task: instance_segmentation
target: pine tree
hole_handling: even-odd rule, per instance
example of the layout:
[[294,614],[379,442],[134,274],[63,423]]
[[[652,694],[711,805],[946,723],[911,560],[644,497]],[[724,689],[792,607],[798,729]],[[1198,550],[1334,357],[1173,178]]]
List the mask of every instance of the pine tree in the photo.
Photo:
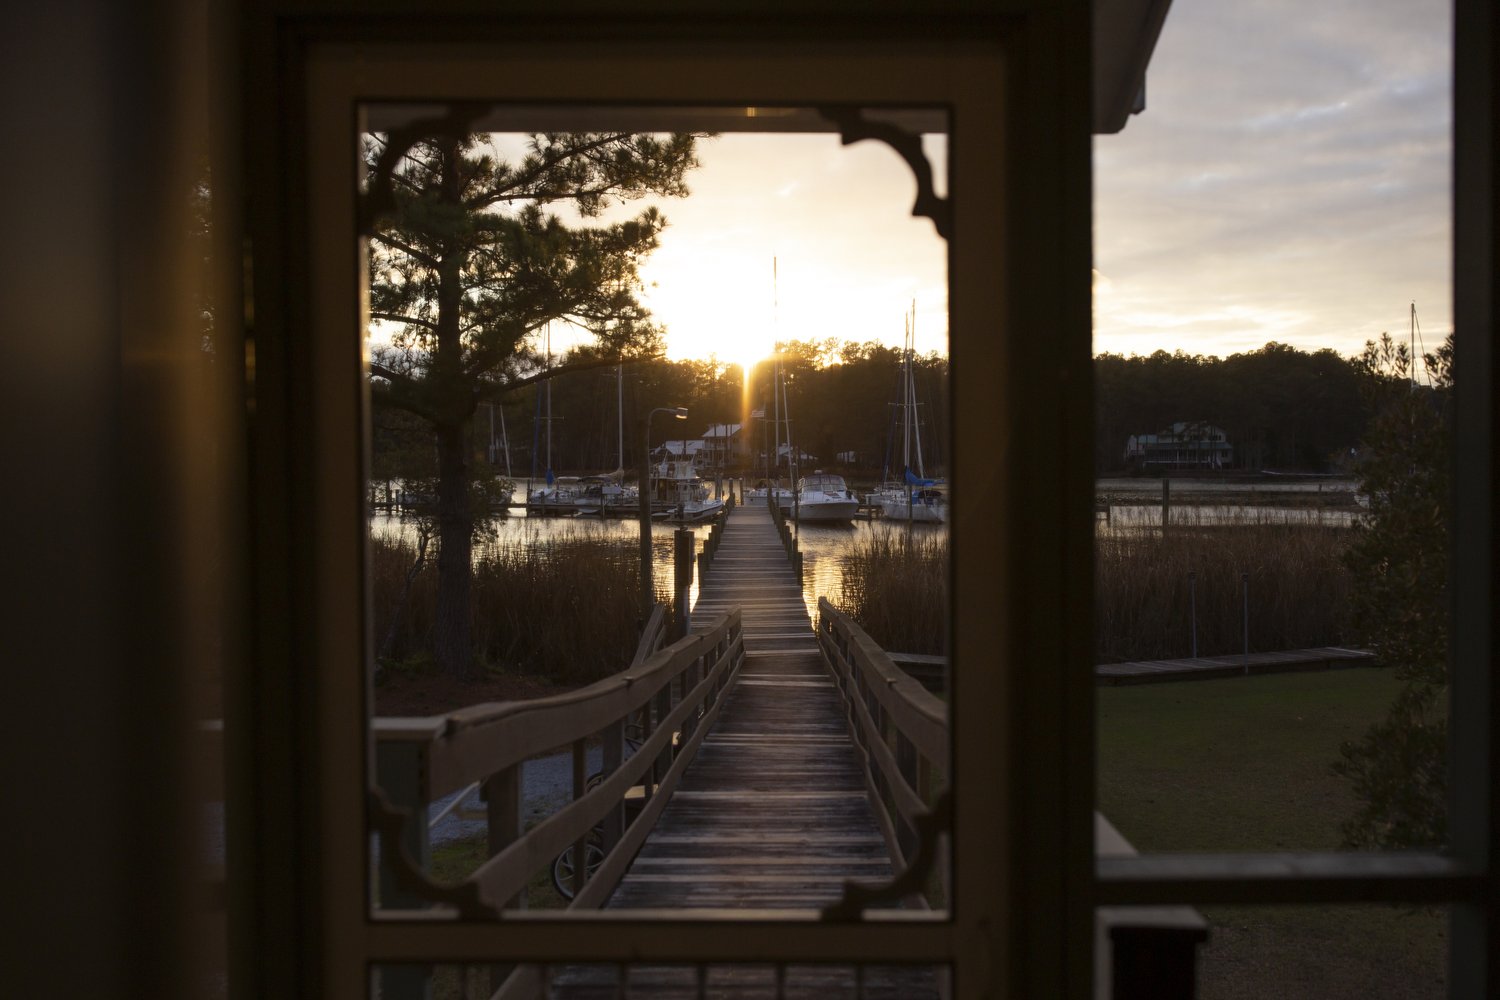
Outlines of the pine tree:
[[590,332],[610,359],[659,353],[662,334],[638,300],[640,263],[656,247],[665,219],[653,208],[612,224],[571,224],[547,206],[563,208],[581,220],[597,219],[610,206],[650,195],[685,196],[685,173],[695,166],[695,136],[616,133],[570,133],[530,135],[527,154],[514,163],[500,158],[484,135],[433,135],[402,150],[389,148],[390,136],[370,136],[365,151],[371,191],[381,191],[382,210],[369,231],[370,317],[397,327],[390,346],[371,363],[373,405],[401,409],[418,417],[433,433],[436,458],[438,581],[434,657],[444,671],[460,680],[472,676],[470,581],[473,535],[483,516],[472,501],[474,474],[470,429],[477,406],[546,376],[534,344],[535,334],[551,321],[568,321]]
[[1361,487],[1369,499],[1369,516],[1362,521],[1345,560],[1355,579],[1353,610],[1355,631],[1403,685],[1384,719],[1357,740],[1344,743],[1334,770],[1351,780],[1363,805],[1343,827],[1347,846],[1364,849],[1441,848],[1446,842],[1448,747],[1447,714],[1449,631],[1448,571],[1450,559],[1452,338],[1425,359],[1431,387],[1415,384],[1408,350],[1384,334],[1379,342],[1370,342],[1358,362],[1374,412],[1360,458]]

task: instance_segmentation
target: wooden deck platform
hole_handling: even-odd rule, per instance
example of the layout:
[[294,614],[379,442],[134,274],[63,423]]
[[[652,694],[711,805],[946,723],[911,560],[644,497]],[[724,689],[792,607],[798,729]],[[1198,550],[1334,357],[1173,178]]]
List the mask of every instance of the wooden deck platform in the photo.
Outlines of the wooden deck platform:
[[1372,652],[1338,647],[1323,647],[1309,649],[1168,660],[1128,662],[1099,665],[1095,667],[1097,683],[1101,685],[1115,685],[1205,679],[1240,675],[1322,670],[1373,665],[1375,657]]
[[[692,612],[698,624],[734,606],[742,608],[746,658],[720,716],[606,908],[683,910],[818,909],[840,899],[845,879],[885,881],[892,876],[889,856],[872,812],[832,678],[824,666],[801,590],[766,509],[747,505],[734,510]],[[569,967],[552,971],[550,997],[794,997],[815,1000],[858,995],[876,1000],[937,1000],[936,978],[930,968],[791,966],[779,971],[770,965],[689,967]]]

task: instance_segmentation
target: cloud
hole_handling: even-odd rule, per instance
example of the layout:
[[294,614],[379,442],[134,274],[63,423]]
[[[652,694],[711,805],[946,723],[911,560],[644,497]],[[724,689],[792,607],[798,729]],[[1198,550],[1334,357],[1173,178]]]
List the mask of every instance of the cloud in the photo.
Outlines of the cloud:
[[1096,308],[1096,349],[1115,350],[1144,336],[1153,322],[1161,327],[1157,347],[1221,354],[1267,332],[1299,346],[1354,350],[1374,331],[1403,322],[1408,301],[1415,299],[1429,329],[1451,329],[1449,240],[1450,62],[1448,10],[1439,2],[1236,3],[1212,1],[1174,4],[1148,74],[1148,107],[1118,135],[1095,139],[1096,263],[1113,282],[1111,306]]

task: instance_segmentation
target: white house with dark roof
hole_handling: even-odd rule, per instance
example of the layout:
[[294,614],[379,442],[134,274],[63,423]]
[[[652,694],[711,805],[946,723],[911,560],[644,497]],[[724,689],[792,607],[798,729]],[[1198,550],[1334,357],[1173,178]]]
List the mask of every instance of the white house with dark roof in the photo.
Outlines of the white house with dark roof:
[[1126,464],[1145,469],[1220,469],[1229,467],[1233,462],[1232,448],[1223,430],[1204,421],[1178,421],[1159,433],[1131,435],[1127,440],[1124,455]]

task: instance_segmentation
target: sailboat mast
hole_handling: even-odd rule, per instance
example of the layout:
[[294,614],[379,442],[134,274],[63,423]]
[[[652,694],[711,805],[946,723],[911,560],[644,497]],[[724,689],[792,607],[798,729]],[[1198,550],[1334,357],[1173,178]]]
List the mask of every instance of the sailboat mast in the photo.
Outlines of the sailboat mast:
[[903,436],[903,449],[902,458],[904,479],[906,471],[910,469],[912,422],[911,405],[912,401],[910,353],[910,316],[905,321],[902,360],[902,396],[901,401]]
[[781,359],[778,351],[773,371],[773,426],[775,441],[774,462],[773,467],[779,479],[780,452],[781,442]]
[[910,398],[912,421],[915,440],[916,464],[916,473],[918,478],[926,478],[921,447],[920,416],[917,406],[915,387],[914,355],[915,351],[915,299],[912,300],[908,340],[908,383]]
[[781,437],[780,432],[781,404],[781,365],[779,331],[779,274],[777,257],[773,255],[773,344],[776,354],[773,372],[773,430],[775,441],[775,447],[771,468],[779,471]]
[[500,411],[501,439],[505,457],[506,478],[513,481],[508,434],[506,427],[504,410],[501,406]]
[[793,541],[795,546],[797,539],[797,533],[800,529],[800,493],[801,489],[798,450],[795,445],[791,427],[789,407],[789,395],[783,381],[782,392],[782,402],[786,424],[786,438],[788,449],[788,469],[789,485],[792,491]]
[[[552,469],[552,384],[550,374],[546,384],[546,407],[545,412],[546,434],[546,470],[549,474]],[[550,373],[552,359],[550,344],[550,322],[546,328],[546,366]]]

